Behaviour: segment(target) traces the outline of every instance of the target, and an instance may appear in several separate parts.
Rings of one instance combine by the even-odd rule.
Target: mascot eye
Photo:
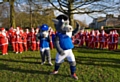
[[[67,23],[64,24],[67,25]]]
[[[67,23],[64,23],[64,27],[68,26],[67,25]]]

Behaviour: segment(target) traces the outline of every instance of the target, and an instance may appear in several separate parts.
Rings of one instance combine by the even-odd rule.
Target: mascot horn
[[[76,63],[74,55],[72,51],[72,50],[74,47],[74,45],[73,45],[71,37],[75,35],[75,34],[79,32],[80,28],[79,24],[77,23],[76,22],[76,27],[73,31],[73,28],[70,24],[69,26],[69,21],[67,16],[63,14],[61,16],[60,14],[57,18],[56,16],[56,19],[53,19],[54,25],[55,23],[55,28],[57,33],[56,33],[54,41],[54,45],[57,51],[56,59],[55,63],[55,67],[53,72],[50,74],[57,74],[58,72],[58,68],[59,70],[60,65],[64,60],[66,57],[70,65],[71,77],[76,78],[74,79],[78,79],[78,77],[77,77],[75,72],[76,70]]]

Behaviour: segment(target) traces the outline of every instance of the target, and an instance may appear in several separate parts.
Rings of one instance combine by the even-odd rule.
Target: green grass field
[[[45,65],[40,65],[41,61],[40,54],[39,56],[39,51],[28,51],[21,54],[14,54],[13,52],[9,51],[9,55],[5,55],[5,56],[0,55],[0,82],[120,82],[120,50],[117,51],[113,51],[103,50],[95,49],[97,50],[82,48],[74,48],[73,51],[75,55],[77,63],[77,68],[76,72],[79,78],[79,80],[76,80],[70,77],[70,74],[69,65],[66,59],[63,64],[62,64],[57,75],[49,75],[49,74],[52,70],[53,72],[54,66],[50,66],[46,63]],[[51,50],[53,65],[55,60],[56,51],[54,48],[53,50]],[[119,48],[120,49],[120,45]]]

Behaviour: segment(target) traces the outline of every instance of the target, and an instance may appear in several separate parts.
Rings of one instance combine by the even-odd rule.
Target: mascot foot
[[[53,65],[50,61],[49,64],[51,67]]]
[[[49,74],[53,75],[59,73],[57,72],[59,71],[54,71]]]
[[[41,65],[44,65],[45,63],[46,62],[42,62]]]
[[[74,72],[73,76],[72,74],[71,77],[77,80],[78,80],[78,78]]]

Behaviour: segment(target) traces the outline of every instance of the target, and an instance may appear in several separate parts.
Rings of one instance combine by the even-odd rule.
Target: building
[[[94,28],[100,29],[102,25],[103,26],[108,26],[113,27],[120,26],[120,15],[117,17],[115,17],[111,14],[107,15],[105,16],[107,17],[101,17],[93,19],[93,22],[89,24],[89,27]]]

